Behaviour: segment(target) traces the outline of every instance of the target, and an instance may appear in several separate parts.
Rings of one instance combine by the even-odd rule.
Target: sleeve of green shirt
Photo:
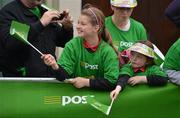
[[[62,66],[61,67],[67,71],[69,75],[73,75],[72,74],[74,71],[74,69],[76,58],[73,46],[73,38],[71,41],[66,44],[61,56],[59,60],[58,59],[58,64]]]
[[[134,73],[132,69],[130,64],[127,64],[123,66],[120,70],[120,75],[119,73],[120,77],[122,75],[129,75],[131,78],[134,74]]]
[[[150,67],[149,70],[147,77],[148,76],[157,75],[158,76],[167,77],[166,73],[162,70],[161,69],[159,66],[155,65],[154,65]]]
[[[117,81],[119,73],[119,63],[117,55],[113,49],[114,48],[108,47],[103,49],[104,51],[103,57],[102,57],[104,65],[104,78],[109,80],[112,84],[115,84]]]
[[[147,40],[147,33],[145,27],[144,28],[143,24],[141,24],[142,28],[141,26],[141,30],[140,33],[141,31],[140,36],[141,34],[140,38],[141,36],[141,40]]]

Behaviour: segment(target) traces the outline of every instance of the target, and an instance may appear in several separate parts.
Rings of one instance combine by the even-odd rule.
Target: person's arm
[[[172,70],[166,70],[166,74],[167,73],[169,78],[171,82],[175,84],[180,85],[180,71]]]
[[[107,91],[114,89],[115,86],[110,82],[106,79],[104,78],[99,78],[95,79],[90,79],[89,83],[90,81],[89,85],[90,83],[90,87],[91,89],[100,90],[109,90]]]
[[[123,90],[127,84],[128,81],[130,77],[129,75],[120,75],[118,80],[117,85],[121,86],[122,91]]]
[[[173,0],[166,9],[165,11],[165,15],[174,23],[179,27],[180,27],[180,0]]]
[[[17,16],[11,11],[7,9],[10,7],[6,8],[2,8],[0,12],[0,44],[2,47],[8,51],[11,51],[20,50],[24,44],[23,44],[15,39],[15,38],[10,35],[10,31],[11,23],[14,19],[15,20],[17,21],[15,17]]]
[[[71,40],[70,39],[74,38],[73,37],[73,27],[72,27],[68,29],[66,29],[62,24],[62,27],[58,25],[57,25],[56,29],[56,33],[57,37],[56,44],[57,46],[64,47],[67,42]]]
[[[73,22],[71,17],[68,11],[64,11],[66,15],[65,16],[62,20],[58,22],[60,24],[58,24],[59,26],[57,30],[56,29],[58,36],[58,38],[56,42],[57,46],[64,47],[64,46],[69,40],[73,38]]]
[[[127,75],[123,74],[125,75],[120,75],[118,80],[116,88],[112,91],[111,91],[110,95],[111,99],[116,99],[120,92],[123,90],[127,83],[130,77],[131,76]]]
[[[69,78],[69,75],[65,69],[63,69],[59,64],[59,66],[58,70],[54,70],[52,69],[53,74],[56,79],[60,81],[64,81],[64,80]]]
[[[167,84],[168,78],[169,77],[165,77],[157,75],[153,75],[145,77],[147,78],[147,84],[150,86],[163,86]]]
[[[95,79],[90,79],[90,88],[98,90],[113,90],[115,86],[116,85],[114,85],[106,79],[104,78],[99,78]],[[119,78],[117,84],[118,86],[119,84],[122,88],[123,89],[126,85],[129,78],[129,76],[127,75],[122,75],[124,76],[119,76]]]

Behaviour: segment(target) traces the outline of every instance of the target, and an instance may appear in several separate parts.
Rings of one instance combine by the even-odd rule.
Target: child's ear
[[[95,29],[98,33],[100,29],[100,27],[101,26],[97,25],[96,24]]]

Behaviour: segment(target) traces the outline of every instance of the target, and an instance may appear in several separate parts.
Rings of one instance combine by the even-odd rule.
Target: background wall
[[[180,34],[179,30],[175,27],[175,25],[170,22],[164,15],[164,11],[165,9],[172,0],[138,0],[138,5],[134,10],[132,17],[139,21],[143,23],[147,30],[149,38],[152,42],[156,44],[159,49],[165,54],[169,48],[177,39],[180,35]],[[110,0],[82,0],[82,5],[89,3],[93,4],[99,7],[105,14],[107,16],[112,14],[112,11],[110,7]]]

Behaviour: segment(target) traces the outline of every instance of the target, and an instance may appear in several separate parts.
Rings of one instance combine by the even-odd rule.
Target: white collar
[[[131,22],[130,24],[130,19],[128,19],[127,24],[122,28],[119,27],[120,30],[124,31],[128,31],[130,28]]]

